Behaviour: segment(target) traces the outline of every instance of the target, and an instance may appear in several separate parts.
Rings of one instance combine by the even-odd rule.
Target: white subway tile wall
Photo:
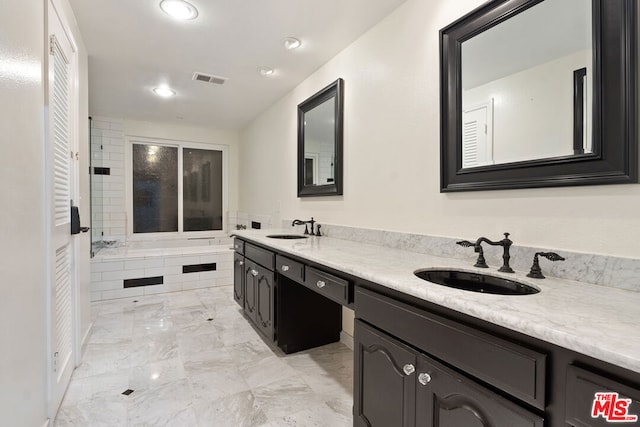
[[[126,231],[124,163],[125,145],[122,119],[94,117],[91,122],[92,167],[110,168],[110,175],[94,175],[96,182],[94,188],[101,191],[97,191],[92,194],[93,206],[102,207],[93,210],[93,223],[101,225],[102,241],[115,241],[121,243],[125,242]]]
[[[230,245],[216,245],[197,248],[168,248],[159,253],[140,255],[144,252],[152,252],[141,249],[130,251],[124,248],[102,250],[99,256],[93,258],[91,262],[92,279],[91,288],[91,300],[95,301],[127,297],[229,285],[233,283],[233,252]],[[163,284],[124,288],[124,280],[151,277],[163,276]],[[182,267],[186,265],[207,264],[216,263],[216,270],[190,273],[183,273]]]

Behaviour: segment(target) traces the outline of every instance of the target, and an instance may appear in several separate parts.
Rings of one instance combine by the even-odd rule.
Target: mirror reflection
[[[343,104],[344,100],[342,79],[338,79],[298,105],[298,197],[342,195]]]
[[[462,167],[466,168],[592,153],[593,47],[591,0],[546,0],[463,42],[461,49],[462,71]]]
[[[335,119],[334,114],[335,96],[327,100],[305,114],[304,174],[304,180],[305,186],[330,184],[334,182],[335,133],[334,128]]]

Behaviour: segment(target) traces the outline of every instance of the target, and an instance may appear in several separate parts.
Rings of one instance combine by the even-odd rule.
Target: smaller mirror
[[[298,105],[298,197],[338,195],[342,195],[342,160],[343,138],[343,80],[340,78]]]

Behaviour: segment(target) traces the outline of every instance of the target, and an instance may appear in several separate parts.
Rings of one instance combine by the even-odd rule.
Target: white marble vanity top
[[[478,269],[461,260],[434,256],[328,237],[313,237],[290,240],[267,238],[272,234],[294,234],[289,230],[243,230],[234,233],[238,236],[272,248],[277,251],[294,255],[466,314],[640,373],[640,293],[573,281],[549,278],[539,280],[526,277],[526,271],[518,271],[514,274],[499,273],[496,265],[488,269]],[[511,296],[492,295],[454,289],[427,282],[414,276],[413,272],[419,268],[447,267],[516,279],[540,289],[539,293],[531,295]]]

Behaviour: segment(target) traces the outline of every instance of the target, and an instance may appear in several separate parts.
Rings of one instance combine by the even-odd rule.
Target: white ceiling
[[[472,88],[486,83],[583,50],[590,49],[592,44],[591,11],[591,3],[583,0],[548,0],[538,4],[486,31],[464,42],[462,46],[462,59],[463,63],[462,78],[464,88]]]
[[[89,55],[89,107],[91,115],[166,122],[172,122],[235,130],[241,129],[262,112],[401,4],[406,0],[189,0],[199,11],[198,19],[190,21],[174,21],[159,9],[160,0],[70,0]],[[192,80],[195,71],[229,78],[223,86]],[[151,90],[161,84],[167,84],[177,92],[177,96],[167,99],[158,98]],[[284,50],[283,39],[289,35],[302,40],[302,47],[294,51]],[[276,69],[273,75],[264,78],[256,71],[260,65]]]

